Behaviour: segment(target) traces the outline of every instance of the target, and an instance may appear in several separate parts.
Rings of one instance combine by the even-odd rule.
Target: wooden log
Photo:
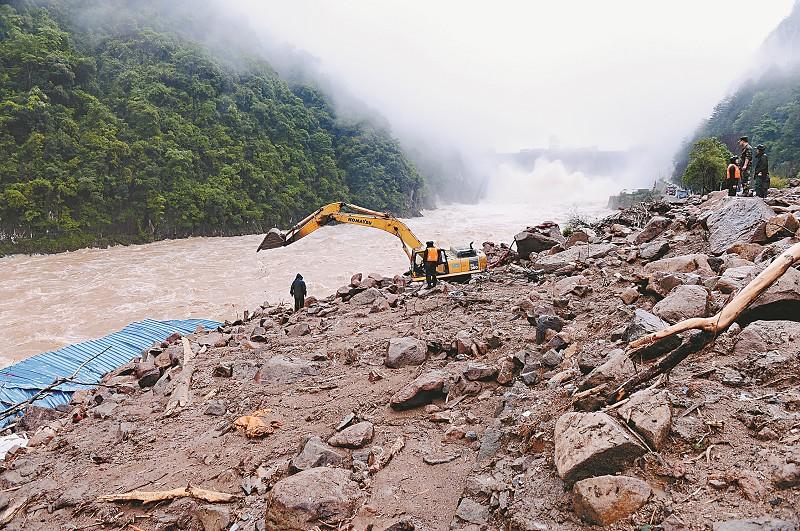
[[[704,330],[715,335],[727,329],[747,308],[751,304],[791,267],[800,260],[800,242],[785,251],[751,281],[727,304],[716,315],[706,318],[694,318],[681,321],[665,329],[643,337],[630,343],[628,347],[628,351],[634,351],[655,342],[682,332],[695,329]]]
[[[228,503],[238,499],[238,495],[219,492],[195,487],[191,485],[185,486],[187,487],[161,491],[133,491],[128,493],[118,494],[102,495],[97,498],[97,501],[104,502],[131,502],[150,503],[175,499],[185,497],[190,497],[212,503]]]

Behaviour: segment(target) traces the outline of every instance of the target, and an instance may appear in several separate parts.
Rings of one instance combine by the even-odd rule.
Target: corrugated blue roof
[[[217,328],[221,323],[209,320],[197,319],[159,321],[147,319],[132,323],[121,330],[96,340],[91,340],[34,356],[0,370],[0,408],[4,410],[16,404],[27,400],[58,378],[69,377],[85,362],[100,353],[104,352],[82,368],[76,377],[79,382],[98,383],[102,375],[130,361],[155,342],[162,341],[173,333],[190,334],[200,325],[207,329]],[[73,391],[91,386],[69,383],[64,383],[51,393],[35,401],[36,405],[52,408],[69,402]],[[14,416],[0,419],[0,427],[7,425]]]

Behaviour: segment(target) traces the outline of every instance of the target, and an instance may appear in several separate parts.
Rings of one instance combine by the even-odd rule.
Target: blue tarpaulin
[[[104,374],[130,361],[155,342],[159,342],[176,332],[183,334],[193,333],[200,324],[206,329],[215,329],[222,324],[216,321],[197,319],[158,321],[148,319],[132,323],[121,330],[101,338],[72,345],[57,350],[36,355],[0,370],[0,406],[3,410],[27,400],[59,378],[68,378],[85,362],[100,353],[104,352],[83,367],[75,378],[80,384],[65,382],[50,393],[33,402],[37,405],[52,408],[69,402],[74,391],[91,387],[83,384],[98,383]],[[13,416],[0,420],[0,428],[13,420]]]

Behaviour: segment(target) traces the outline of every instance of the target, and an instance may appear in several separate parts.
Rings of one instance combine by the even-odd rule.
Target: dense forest
[[[372,208],[409,216],[420,207],[425,192],[423,178],[384,125],[338,116],[329,98],[312,83],[287,82],[259,55],[228,50],[226,55],[164,26],[174,11],[162,16],[156,10],[170,2],[141,1],[130,11],[124,1],[83,0],[17,1],[0,5],[0,255],[12,252],[51,252],[99,244],[138,242],[193,235],[227,235],[249,233],[290,224],[324,202],[347,200]],[[115,13],[113,18],[93,17],[89,23],[73,16],[93,7]]]
[[[772,33],[756,55],[757,61],[750,78],[731,95],[719,103],[708,120],[703,123],[676,156],[674,177],[680,179],[686,171],[690,151],[697,140],[709,137],[717,138],[736,154],[740,152],[737,142],[742,135],[749,135],[752,145],[762,144],[766,146],[770,162],[771,173],[784,177],[795,177],[800,171],[800,57],[798,53],[800,42],[800,1],[793,11]]]

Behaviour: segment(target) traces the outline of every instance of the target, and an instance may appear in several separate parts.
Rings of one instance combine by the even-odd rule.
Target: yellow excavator
[[[424,281],[424,254],[425,246],[403,222],[387,213],[375,211],[343,202],[337,202],[323,206],[284,232],[276,228],[271,229],[266,235],[257,250],[273,249],[289,245],[320,228],[332,222],[344,223],[379,229],[394,235],[401,240],[404,251],[409,258],[411,279],[415,281]],[[441,249],[443,259],[437,267],[437,278],[467,279],[471,274],[485,271],[487,267],[487,257],[482,251],[475,249],[472,244],[466,248]]]

